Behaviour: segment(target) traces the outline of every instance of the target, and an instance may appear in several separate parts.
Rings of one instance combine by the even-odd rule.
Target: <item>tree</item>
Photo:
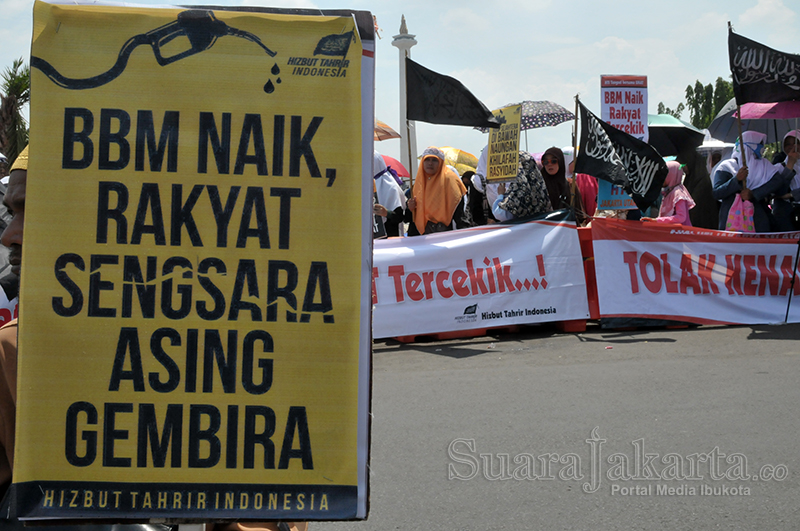
[[[28,142],[28,126],[22,114],[22,107],[30,101],[30,68],[24,64],[22,58],[14,61],[11,67],[7,68],[0,76],[0,152],[6,155],[11,164]]]
[[[713,100],[714,98],[714,107],[715,111],[714,116],[734,97],[733,84],[720,77],[718,77],[715,84]]]
[[[713,88],[711,84],[709,84],[704,87],[704,92],[701,112],[702,128],[707,128],[715,116],[714,109],[713,92]]]
[[[718,77],[714,86],[710,84],[704,86],[698,79],[694,86],[690,85],[685,90],[686,100],[690,115],[690,120],[693,125],[700,129],[707,128],[721,109],[733,96],[733,87],[731,82],[727,81],[720,77]]]
[[[658,107],[658,111],[657,109],[658,114],[668,114],[680,120],[681,115],[685,108],[684,103],[679,103],[674,110],[667,107],[662,103],[664,102],[659,102]]]
[[[687,105],[689,112],[690,121],[695,127],[702,128],[702,114],[703,100],[705,95],[705,91],[703,86],[699,80],[697,80],[694,86],[688,85],[685,91],[685,94]]]

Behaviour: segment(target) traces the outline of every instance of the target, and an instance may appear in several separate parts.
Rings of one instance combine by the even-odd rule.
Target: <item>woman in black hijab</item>
[[[562,150],[556,147],[551,147],[544,152],[542,159],[543,172],[542,173],[553,208],[557,210],[569,207],[571,198],[569,187],[566,178],[566,171],[565,160]]]

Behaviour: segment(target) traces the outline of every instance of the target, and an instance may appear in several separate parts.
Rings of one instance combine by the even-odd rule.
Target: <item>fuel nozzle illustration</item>
[[[106,84],[117,78],[125,69],[131,54],[139,45],[151,45],[158,65],[165,66],[180,60],[210,49],[220,37],[233,36],[248,40],[260,46],[271,58],[277,54],[262,43],[259,37],[249,32],[237,29],[216,18],[213,12],[208,10],[187,10],[178,14],[177,20],[143,34],[133,36],[122,46],[115,64],[108,71],[93,77],[81,79],[75,79],[64,76],[45,60],[35,56],[31,56],[31,66],[40,70],[57,85],[67,89],[78,90],[95,88]],[[178,37],[187,37],[190,48],[166,57],[161,50]]]

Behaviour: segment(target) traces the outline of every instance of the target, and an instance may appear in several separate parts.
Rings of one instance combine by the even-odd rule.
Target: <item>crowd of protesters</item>
[[[510,182],[490,183],[487,179],[487,149],[482,152],[475,170],[469,170],[460,175],[455,167],[447,164],[445,153],[432,145],[423,151],[412,187],[406,190],[407,201],[397,200],[403,183],[393,175],[378,152],[375,152],[374,162],[376,198],[373,213],[382,218],[387,236],[402,236],[399,221],[402,212],[403,220],[408,226],[407,235],[412,236],[533,217],[560,209],[571,209],[580,223],[589,220],[596,207],[597,184],[595,178],[583,176],[593,182],[594,201],[587,205],[583,203],[577,182],[568,169],[564,154],[560,148],[550,148],[542,157],[542,167],[530,153],[520,150],[517,177]]]
[[[455,167],[447,164],[445,153],[432,145],[424,150],[411,188],[406,189],[407,201],[397,199],[404,185],[376,150],[374,159],[375,201],[373,212],[383,220],[386,236],[403,236],[401,218],[407,225],[407,235],[410,236],[535,217],[556,210],[567,209],[573,214],[578,225],[587,225],[596,211],[598,187],[596,178],[583,174],[572,174],[572,150],[552,147],[545,151],[538,160],[528,152],[519,151],[517,176],[509,182],[490,182],[486,179],[488,150],[483,150],[474,171],[469,169],[460,176]]]
[[[790,215],[780,208],[781,202],[792,198],[792,188],[800,193],[800,183],[794,169],[798,156],[796,143],[798,131],[793,131],[786,135],[782,144],[787,153],[779,153],[772,163],[762,156],[767,135],[753,131],[747,131],[742,134],[743,145],[736,145],[730,158],[718,165],[712,177],[714,198],[721,202],[719,218],[719,230],[725,230],[731,209],[738,195],[743,201],[751,201],[753,208],[753,221],[756,232],[777,232],[780,227],[791,227]]]
[[[387,236],[416,235],[529,218],[564,209],[571,212],[578,226],[590,225],[593,216],[639,219],[648,222],[671,223],[692,226],[689,212],[699,204],[684,184],[686,176],[684,166],[675,160],[667,162],[668,173],[663,184],[661,196],[650,212],[598,210],[598,180],[593,176],[572,172],[574,155],[571,148],[552,147],[543,152],[540,159],[524,151],[519,152],[518,174],[512,181],[498,183],[487,180],[487,148],[482,151],[476,168],[460,175],[454,166],[448,165],[444,151],[432,146],[424,150],[410,190],[398,177],[391,178],[391,173],[379,153],[375,152],[376,203],[373,212],[384,220]],[[763,155],[767,135],[752,131],[744,132],[742,146],[737,142],[729,154],[716,151],[709,154],[708,172],[711,179],[712,196],[719,208],[718,230],[733,230],[729,220],[732,205],[738,200],[752,203],[752,223],[754,232],[782,232],[800,230],[800,177],[795,166],[800,156],[800,130],[792,130],[784,137],[781,148],[770,163]]]

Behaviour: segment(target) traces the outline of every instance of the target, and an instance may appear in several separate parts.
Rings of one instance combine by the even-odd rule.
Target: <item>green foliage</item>
[[[766,160],[772,161],[773,157],[777,152],[782,151],[781,142],[777,142],[765,145],[762,155]]]
[[[690,84],[685,91],[685,97],[687,104],[687,108],[689,111],[689,117],[690,121],[693,125],[698,126],[698,122],[700,119],[702,102],[701,104],[701,99],[704,93],[703,86],[698,80],[693,88]]]
[[[22,114],[22,108],[30,101],[30,68],[24,64],[22,58],[14,61],[11,67],[7,68],[0,76],[0,152],[4,153],[11,164],[28,142],[28,126]]]
[[[718,77],[714,85],[710,84],[704,86],[698,79],[693,87],[692,85],[687,86],[685,93],[690,116],[690,122],[696,127],[700,129],[707,128],[721,109],[733,96],[733,87],[731,82],[727,81],[720,77]]]
[[[663,102],[659,102],[658,107],[658,111],[657,109],[658,114],[668,114],[680,120],[681,115],[685,108],[684,103],[679,103],[674,110],[664,106]]]
[[[702,104],[702,115],[704,123],[703,128],[708,127],[715,115],[714,111],[714,107],[713,94],[714,90],[711,84],[705,86],[703,101]]]
[[[727,102],[734,97],[733,84],[720,77],[718,77],[715,84],[713,100],[715,112],[714,116],[724,107]]]

